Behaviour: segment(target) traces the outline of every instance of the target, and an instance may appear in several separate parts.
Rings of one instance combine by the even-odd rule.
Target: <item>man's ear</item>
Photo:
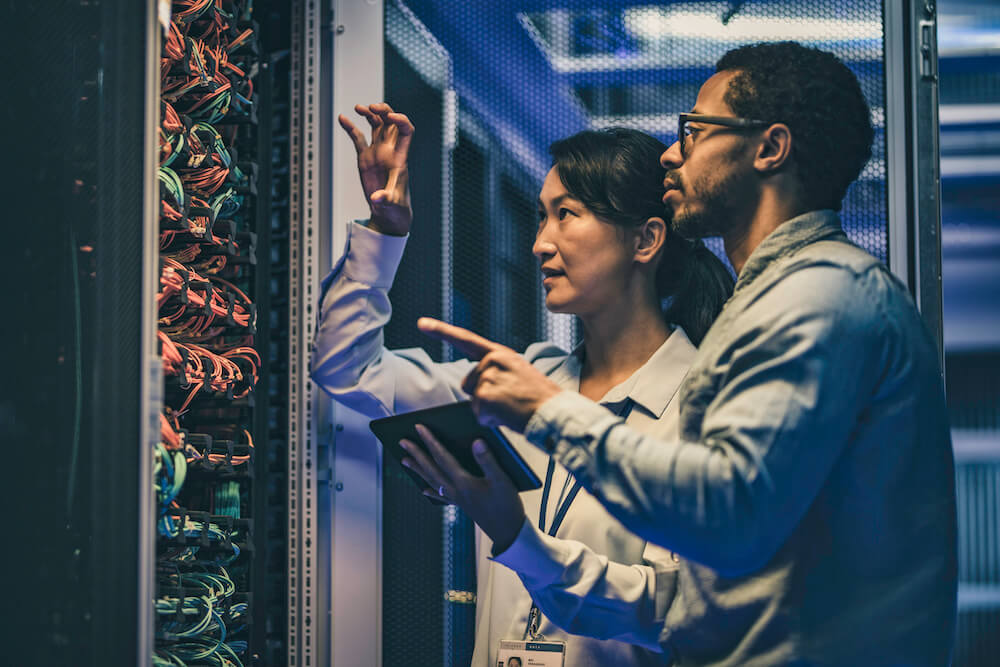
[[[793,139],[789,127],[782,123],[774,123],[763,131],[754,160],[754,168],[763,173],[774,173],[789,163],[791,156],[791,151]]]
[[[651,217],[637,229],[636,240],[635,261],[644,264],[654,262],[666,240],[667,234],[667,227],[664,219],[657,217]]]

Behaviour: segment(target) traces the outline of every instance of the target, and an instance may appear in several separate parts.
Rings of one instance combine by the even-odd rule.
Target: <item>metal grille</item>
[[[408,13],[397,4],[386,2],[385,98],[395,109],[405,110],[417,128],[411,149],[414,158],[410,181],[414,211],[413,231],[390,295],[394,316],[384,331],[388,348],[422,347],[436,360],[444,360],[443,347],[418,334],[415,320],[422,315],[449,318],[444,306],[450,301],[451,290],[447,280],[451,266],[445,266],[450,240],[442,176],[449,162],[443,134],[449,64]],[[382,569],[382,659],[385,666],[416,664],[446,665],[449,612],[444,597],[453,539],[447,533],[442,508],[415,497],[412,483],[390,457],[385,457],[383,469]]]
[[[994,664],[1000,644],[997,639],[996,627],[1000,617],[1000,461],[997,453],[1000,443],[1000,352],[950,353],[947,359],[947,396],[956,457],[956,487],[958,518],[959,612],[954,665],[974,666]]]
[[[619,125],[645,130],[669,144],[675,140],[677,113],[691,109],[701,83],[713,73],[715,60],[732,47],[750,42],[793,39],[837,53],[856,73],[871,108],[877,131],[873,158],[847,196],[841,216],[849,236],[875,256],[887,260],[887,226],[882,5],[881,0],[634,3],[567,0],[561,3],[480,2],[473,8],[457,0],[386,0],[386,98],[395,108],[409,114],[417,129],[411,153],[411,182],[415,219],[412,235],[391,295],[394,313],[385,335],[388,347],[422,346],[437,360],[450,354],[419,335],[414,324],[419,315],[438,315],[520,350],[536,340],[549,339],[569,349],[578,341],[575,319],[546,313],[531,247],[535,228],[535,200],[549,166],[548,145],[582,129]],[[468,664],[473,638],[472,606],[441,602],[449,589],[470,590],[474,582],[472,531],[465,518],[414,502],[409,482],[386,467],[383,482],[383,664]],[[721,254],[721,242],[708,243]]]
[[[956,490],[958,499],[959,554],[959,580],[964,584],[975,587],[991,584],[994,588],[1000,583],[1000,505],[1000,465],[993,463],[970,463],[957,468]],[[1000,595],[994,595],[995,602],[1000,602]]]
[[[670,144],[676,139],[676,115],[692,106],[701,83],[714,71],[714,62],[729,49],[745,43],[791,39],[835,53],[851,67],[861,83],[877,132],[871,160],[846,197],[842,214],[844,227],[853,240],[880,259],[886,260],[886,227],[883,34],[881,1],[835,0],[796,2],[781,0],[756,2],[679,2],[667,4],[604,9],[569,2],[570,9],[518,14],[519,19],[562,83],[567,85],[582,111],[588,126],[595,128],[618,125],[644,130]]]
[[[963,611],[959,614],[956,645],[953,657],[953,666],[987,666],[996,664],[997,655],[1000,654],[1000,635],[996,631],[1000,624],[1000,611],[994,608]]]
[[[947,371],[947,397],[950,421],[953,428],[995,432],[1000,431],[1000,351],[989,352],[953,353],[948,356],[946,365]]]

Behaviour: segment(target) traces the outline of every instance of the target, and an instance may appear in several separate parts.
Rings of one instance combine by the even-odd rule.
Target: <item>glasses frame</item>
[[[689,122],[696,122],[717,125],[735,129],[753,129],[766,127],[773,124],[767,121],[736,117],[722,116],[694,113],[680,113],[678,119],[678,140],[681,156],[686,158],[684,126]]]

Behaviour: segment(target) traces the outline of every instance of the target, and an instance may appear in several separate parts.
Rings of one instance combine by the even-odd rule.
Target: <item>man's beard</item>
[[[738,225],[737,197],[735,196],[738,186],[738,176],[734,171],[718,180],[707,174],[695,182],[693,189],[689,189],[687,181],[683,180],[680,174],[672,171],[667,173],[667,178],[677,184],[682,194],[686,196],[695,195],[701,204],[700,209],[695,211],[685,210],[675,211],[670,223],[672,231],[684,238],[691,240],[709,237],[724,236]]]

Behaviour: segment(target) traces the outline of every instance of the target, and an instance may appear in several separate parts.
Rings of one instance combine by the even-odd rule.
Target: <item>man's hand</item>
[[[377,103],[366,106],[357,104],[355,111],[367,119],[372,131],[371,145],[367,143],[364,134],[343,115],[338,116],[339,123],[349,135],[356,150],[359,173],[363,189],[371,210],[370,228],[380,233],[397,236],[404,236],[409,233],[412,217],[408,186],[407,158],[414,128],[405,114],[395,113],[387,103]]]
[[[520,355],[511,349],[466,330],[435,319],[423,317],[418,320],[418,329],[432,337],[447,341],[474,360],[480,361],[463,381],[463,388],[472,398],[472,405],[480,423],[489,426],[505,426],[522,433],[531,417],[544,401],[562,392],[561,388],[536,369]]]
[[[498,554],[506,550],[514,541],[521,529],[525,516],[523,504],[513,483],[497,463],[483,440],[477,440],[472,445],[474,458],[483,470],[484,477],[473,476],[463,468],[426,427],[418,424],[417,429],[429,452],[430,457],[416,444],[407,440],[400,441],[400,446],[409,454],[402,462],[426,481],[434,489],[423,491],[428,497],[444,499],[457,505],[480,527],[493,542],[493,553]]]

